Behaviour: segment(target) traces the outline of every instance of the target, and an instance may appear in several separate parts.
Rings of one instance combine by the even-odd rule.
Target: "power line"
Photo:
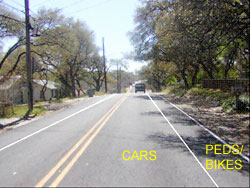
[[[25,8],[25,6],[19,3],[15,0],[10,0],[13,2],[23,8]],[[32,14],[37,15],[36,13],[29,8],[29,10]]]
[[[25,11],[21,10],[17,8],[2,1],[0,1],[0,3],[2,3],[7,6],[22,13],[25,14]],[[11,1],[16,2],[16,4],[19,4],[17,5],[24,7],[22,8],[26,8],[24,6],[14,0]],[[29,9],[31,13],[32,11],[32,14],[37,15],[35,12],[30,9]],[[34,17],[31,16],[31,17],[34,21]]]
[[[77,1],[73,3],[67,5],[57,9],[61,10],[60,11],[66,8],[68,8],[82,3],[83,2],[87,1],[85,0],[80,0],[78,1]],[[44,3],[40,3],[35,5],[32,7],[36,7],[41,5]],[[45,2],[44,0],[43,2]]]
[[[72,3],[66,6],[63,6],[62,8],[58,8],[61,9],[59,10],[67,8],[74,5],[78,4],[85,1],[86,0],[80,0],[74,3]],[[46,0],[44,1],[43,1],[39,3],[34,5],[33,7],[37,7],[44,4],[44,3],[48,1]]]
[[[0,3],[4,4],[4,5],[16,10],[24,14],[25,14],[25,11],[18,9],[6,3],[1,1]]]
[[[106,0],[101,2],[100,2],[92,6],[87,7],[80,10],[69,13],[69,14],[74,13],[74,14],[82,11],[85,10],[98,7],[102,5],[111,1],[113,0]]]
[[[79,1],[78,1],[74,3],[72,3],[68,5],[58,9],[62,10],[66,8],[74,6],[83,2],[87,0],[81,0]]]
[[[23,8],[24,8],[24,5],[21,4],[14,0],[11,0],[11,1],[20,6]]]
[[[41,5],[45,3],[45,2],[49,2],[46,0],[43,1],[39,3],[34,5],[33,8]]]

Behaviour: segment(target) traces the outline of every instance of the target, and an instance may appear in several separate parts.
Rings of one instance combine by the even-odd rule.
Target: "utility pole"
[[[27,119],[31,111],[32,113],[33,109],[33,94],[32,77],[31,57],[30,52],[30,28],[29,11],[29,0],[24,0],[25,2],[25,16],[26,34],[26,66],[27,78],[28,96],[28,110],[26,114],[25,115],[25,119]]]
[[[118,60],[117,62],[117,93],[119,93],[119,73],[118,64]]]
[[[121,72],[121,66],[119,72],[120,72],[119,81],[119,93],[121,93],[122,86],[122,82],[121,78],[122,80],[121,75],[122,77]]]
[[[106,94],[108,89],[107,88],[107,76],[106,67],[105,52],[104,42],[104,38],[102,38],[103,48],[103,57],[104,71],[104,76],[105,88],[105,92]]]

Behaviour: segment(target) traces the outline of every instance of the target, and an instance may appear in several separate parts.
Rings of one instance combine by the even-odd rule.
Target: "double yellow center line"
[[[72,167],[87,148],[89,145],[97,135],[104,126],[106,123],[114,113],[126,99],[128,95],[126,95],[117,102],[100,120],[75,144],[61,159],[39,182],[35,187],[43,187],[52,177],[58,170],[73,154],[77,149],[81,146],[81,147],[77,153],[75,154],[71,160],[64,168],[61,172],[50,185],[49,187],[57,187],[59,184],[67,174]],[[87,141],[84,143],[85,139]]]

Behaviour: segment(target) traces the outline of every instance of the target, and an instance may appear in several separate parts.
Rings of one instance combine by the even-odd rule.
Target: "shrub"
[[[236,104],[235,97],[233,96],[224,100],[223,101],[222,108],[223,106],[223,111],[228,112],[232,111],[233,110],[237,110],[236,108]],[[244,94],[239,97],[239,110],[237,111],[242,112],[246,112],[250,110],[249,105],[250,105],[249,101],[249,97],[245,94]]]

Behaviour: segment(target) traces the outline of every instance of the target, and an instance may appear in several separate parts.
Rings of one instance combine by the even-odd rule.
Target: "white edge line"
[[[65,109],[65,107],[62,108],[55,111],[51,111],[51,113],[46,114],[46,113],[42,116],[34,117],[36,118],[26,121],[20,123],[20,124],[13,127],[11,128],[14,129],[21,127],[25,125],[41,119],[45,117],[44,116],[45,116],[49,115],[53,113],[55,113],[61,111]],[[85,98],[80,102],[84,101],[88,101],[91,99],[89,98]],[[79,101],[74,101],[76,102],[72,103],[73,104]]]
[[[209,133],[215,138],[223,144],[226,145],[230,146],[230,147],[233,151],[237,153],[239,151],[234,150],[231,145],[230,145],[226,142],[223,140],[218,136],[214,133],[205,127],[195,119],[194,118],[190,116],[185,112],[181,109],[169,101],[165,98],[161,96],[160,96],[163,100],[167,101],[171,105],[180,111],[188,117],[197,124]],[[249,158],[243,154],[239,153],[238,155],[239,155],[249,163]]]
[[[68,116],[47,126],[39,130],[24,137],[12,143],[5,146],[0,149],[0,152],[14,145],[18,144],[18,143],[23,141],[41,132],[42,132],[47,129],[58,124],[59,123],[76,115],[93,107],[103,102],[116,95],[117,94],[114,94],[97,102],[83,109]]]
[[[154,105],[158,110],[164,118],[168,123],[172,129],[173,129],[176,134],[180,139],[192,155],[204,171],[208,176],[212,182],[213,182],[216,187],[220,187],[218,185],[213,178],[208,172],[196,156],[189,147],[180,135],[173,126],[163,113],[161,110],[153,100],[147,92],[147,95]]]

